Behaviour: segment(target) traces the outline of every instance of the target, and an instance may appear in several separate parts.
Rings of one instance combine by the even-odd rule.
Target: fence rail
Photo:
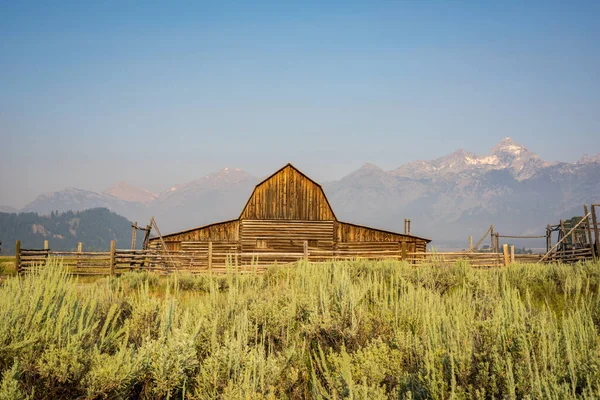
[[[411,264],[417,265],[431,263],[438,265],[449,265],[461,260],[468,261],[472,267],[499,267],[507,265],[511,262],[539,262],[542,256],[534,255],[514,254],[514,247],[510,253],[505,245],[502,253],[494,252],[408,252],[405,246],[398,250],[325,250],[304,248],[304,252],[291,252],[287,253],[270,251],[256,252],[242,252],[237,249],[213,251],[213,246],[208,246],[208,250],[196,249],[173,251],[167,252],[159,249],[131,250],[116,249],[113,241],[109,252],[55,251],[48,249],[21,249],[17,240],[15,264],[19,273],[26,272],[35,266],[44,265],[51,258],[60,258],[62,263],[71,273],[81,275],[103,275],[116,274],[132,270],[144,270],[168,273],[179,271],[187,271],[192,273],[237,271],[241,273],[264,271],[271,264],[283,265],[294,263],[300,260],[317,261],[361,259],[394,260],[404,260]],[[593,256],[589,248],[554,253],[544,261],[549,262],[570,262]]]

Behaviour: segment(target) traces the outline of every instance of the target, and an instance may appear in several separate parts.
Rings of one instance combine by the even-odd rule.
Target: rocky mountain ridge
[[[337,181],[322,183],[325,191],[339,219],[400,231],[405,217],[413,219],[413,233],[432,237],[440,243],[464,242],[469,234],[476,236],[492,223],[505,232],[517,234],[540,232],[547,223],[581,213],[581,204],[600,201],[600,154],[592,157],[586,155],[574,163],[544,161],[539,156],[510,138],[504,138],[486,155],[479,155],[461,149],[436,160],[411,162],[391,171],[386,171],[372,164],[366,164]],[[45,213],[52,211],[79,210],[96,207],[106,207],[132,220],[143,221],[154,215],[164,231],[173,231],[237,217],[256,183],[260,180],[240,169],[225,168],[217,172],[187,183],[175,185],[157,194],[123,183],[101,193],[70,189],[40,196],[23,210]]]

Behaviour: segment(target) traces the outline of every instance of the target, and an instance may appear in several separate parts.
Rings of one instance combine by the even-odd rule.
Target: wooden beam
[[[212,263],[213,249],[213,245],[212,241],[209,241],[208,246],[208,268],[209,270],[212,269]]]
[[[538,262],[538,263],[546,259],[554,249],[555,249],[568,237],[569,237],[576,228],[588,218],[590,214],[588,213],[566,234],[568,235],[563,236],[561,240],[558,241],[556,245],[553,246],[551,250],[546,253]]]
[[[308,242],[306,239],[303,243],[303,252],[304,260],[307,261],[308,261],[309,252],[308,251]]]
[[[594,233],[594,246],[596,255],[600,255],[600,235],[595,207],[599,206],[596,204],[592,204],[591,207],[591,211],[592,221]]]
[[[589,218],[585,221],[584,228],[584,233],[585,243],[586,247],[591,246],[592,241],[591,228]],[[588,209],[586,204],[584,204],[583,207],[584,211],[584,215],[588,214]]]
[[[154,228],[156,230],[164,250],[167,255],[175,268],[177,268],[172,259],[169,251],[164,241],[159,229],[153,216],[152,216],[150,221]]]
[[[19,272],[20,274],[20,268],[21,248],[21,244],[20,240],[16,240],[15,253],[15,268],[18,274]]]
[[[494,231],[494,227],[492,224],[490,227],[490,231],[491,241],[490,246],[491,252],[496,252],[495,249],[495,244]]]
[[[113,240],[111,240],[110,245],[110,274],[111,276],[115,274],[115,251],[116,253],[115,245],[115,241]]]
[[[78,242],[77,251],[78,253],[82,253],[82,242]]]
[[[560,219],[560,227],[559,231],[560,233],[561,239],[565,237],[565,229],[564,220],[562,219]],[[564,245],[563,246],[564,248]]]
[[[514,245],[511,245],[510,248],[510,260],[511,264],[515,262],[515,249]]]
[[[472,252],[473,250],[473,240],[472,236],[469,236],[469,252]]]
[[[404,261],[408,260],[407,259],[407,242],[403,241],[401,246],[401,259]]]
[[[551,240],[552,229],[550,225],[548,223],[546,233],[546,246],[547,246],[546,250],[547,252],[550,251],[551,247],[552,247]]]
[[[135,250],[136,244],[136,239],[138,227],[137,222],[134,222],[132,226],[132,234],[131,249],[134,250]]]
[[[510,264],[510,257],[509,253],[508,244],[503,244],[503,245],[504,265],[507,266]]]
[[[44,250],[48,250],[49,248],[49,244],[48,240],[44,240]]]
[[[477,243],[473,246],[473,250],[476,250],[481,244],[485,239],[492,229],[492,226],[490,226],[486,232]]]

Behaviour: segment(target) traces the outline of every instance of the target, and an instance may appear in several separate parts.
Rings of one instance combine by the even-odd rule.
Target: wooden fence
[[[167,252],[155,249],[137,250],[128,250],[116,249],[113,241],[109,252],[82,252],[54,251],[48,248],[42,249],[21,249],[17,240],[15,264],[19,273],[26,272],[39,265],[45,265],[48,260],[53,258],[60,259],[62,263],[71,273],[81,275],[112,275],[134,270],[145,270],[166,273],[185,271],[193,273],[224,273],[228,271],[243,273],[263,272],[267,267],[274,264],[281,265],[291,264],[301,260],[316,262],[332,260],[368,259],[379,260],[383,259],[404,260],[413,265],[427,264],[442,265],[451,265],[461,260],[468,261],[472,267],[501,267],[513,262],[538,262],[542,255],[516,255],[505,246],[502,253],[453,252],[408,252],[405,245],[399,250],[363,251],[359,253],[346,250],[325,251],[317,250],[309,250],[308,246],[304,246],[304,251],[295,253],[263,252],[244,253],[232,248],[215,246],[213,251],[212,243],[208,242],[207,250],[201,249],[195,250],[191,248],[184,250]],[[550,262],[558,260],[550,259]]]

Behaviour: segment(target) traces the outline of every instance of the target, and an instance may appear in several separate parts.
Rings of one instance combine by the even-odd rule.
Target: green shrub
[[[598,398],[600,394],[600,266],[597,262],[572,265],[517,265],[496,269],[474,269],[462,262],[450,267],[409,265],[392,261],[353,261],[299,264],[292,267],[272,267],[264,275],[195,275],[180,273],[164,278],[145,272],[131,272],[85,284],[70,276],[55,262],[26,275],[8,278],[0,288],[0,398],[140,398],[144,399],[165,398],[370,398]]]

